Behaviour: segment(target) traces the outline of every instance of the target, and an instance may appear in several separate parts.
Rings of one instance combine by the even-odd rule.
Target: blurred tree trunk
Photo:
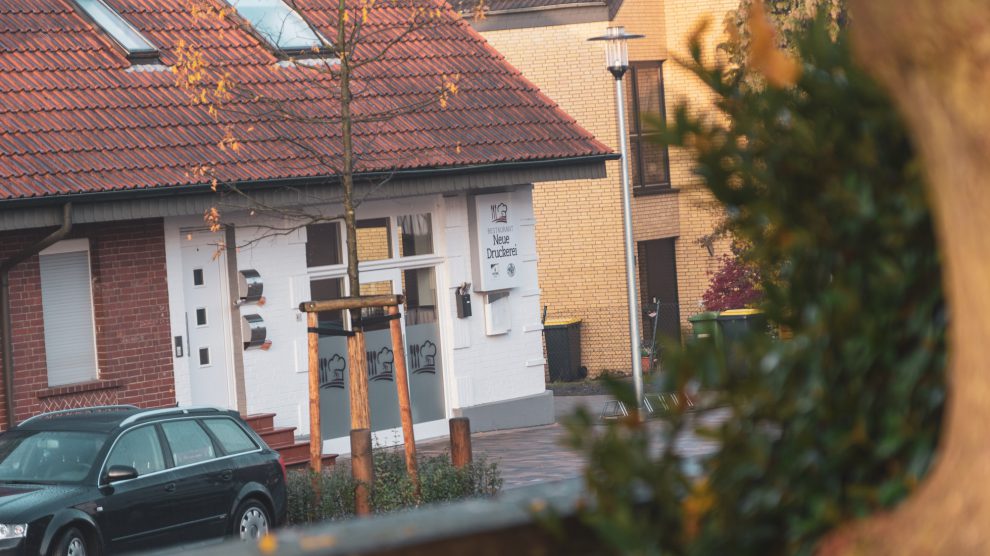
[[[824,554],[953,554],[990,554],[990,372],[990,234],[986,225],[990,220],[990,1],[980,0],[852,0],[853,30],[858,58],[884,83],[901,109],[924,160],[939,239],[944,249],[947,294],[951,309],[949,398],[939,455],[933,471],[912,496],[892,513],[863,521],[833,535],[821,548]]]

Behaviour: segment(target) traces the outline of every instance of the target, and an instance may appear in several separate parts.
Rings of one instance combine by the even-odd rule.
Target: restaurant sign
[[[474,289],[478,291],[492,291],[517,287],[521,282],[521,259],[519,247],[519,216],[513,206],[511,192],[475,196],[471,208],[471,229]]]

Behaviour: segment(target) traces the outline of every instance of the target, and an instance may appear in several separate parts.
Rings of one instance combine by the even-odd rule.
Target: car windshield
[[[98,433],[71,431],[16,431],[0,436],[0,482],[27,483],[47,483],[80,482],[88,475],[94,464],[96,457],[106,440],[106,435]]]

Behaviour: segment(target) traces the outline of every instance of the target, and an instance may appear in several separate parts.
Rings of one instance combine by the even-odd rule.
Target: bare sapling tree
[[[350,295],[360,293],[356,223],[356,210],[363,198],[389,181],[391,175],[387,168],[400,165],[401,159],[384,160],[355,148],[355,130],[367,137],[383,130],[391,119],[439,104],[444,109],[452,96],[458,94],[459,73],[442,74],[438,82],[416,95],[386,96],[370,87],[362,74],[379,72],[390,63],[389,56],[448,17],[443,3],[430,0],[338,0],[336,10],[306,10],[303,2],[285,0],[286,11],[271,10],[264,20],[253,21],[237,12],[237,1],[195,0],[188,6],[193,17],[256,37],[262,45],[270,46],[277,61],[269,66],[271,73],[294,72],[306,90],[292,90],[292,97],[280,86],[277,92],[238,77],[238,60],[211,60],[203,46],[179,41],[174,69],[178,84],[189,92],[190,102],[203,107],[224,131],[216,144],[234,160],[251,145],[274,148],[295,159],[283,167],[297,173],[327,176],[339,180],[342,212],[328,214],[314,204],[335,200],[322,196],[318,199],[307,197],[300,189],[299,202],[287,205],[268,201],[226,178],[214,165],[201,165],[190,170],[210,183],[221,198],[203,216],[212,229],[218,230],[224,222],[223,208],[243,208],[277,217],[276,223],[255,224],[261,231],[242,247],[273,236],[286,235],[306,225],[343,219],[346,231],[347,272]],[[362,166],[375,169],[361,198],[355,194],[355,179]],[[319,29],[331,29],[332,38],[324,35]]]
[[[222,131],[216,144],[230,156],[230,163],[260,158],[278,164],[287,175],[327,178],[340,185],[340,198],[307,195],[305,188],[298,188],[295,202],[286,204],[239,185],[237,172],[219,164],[191,169],[219,194],[218,201],[203,217],[215,232],[224,226],[225,205],[271,216],[242,247],[274,236],[287,235],[306,225],[343,219],[346,232],[347,285],[350,297],[361,295],[356,211],[363,199],[390,180],[393,168],[410,165],[397,154],[414,149],[375,148],[377,140],[388,144],[389,123],[399,117],[437,107],[444,108],[458,91],[459,74],[440,73],[435,82],[402,74],[401,65],[420,56],[413,42],[430,37],[431,28],[455,17],[441,0],[337,0],[335,9],[310,9],[312,3],[286,0],[261,9],[250,4],[239,10],[237,0],[194,0],[189,8],[193,17],[225,31],[251,36],[274,53],[270,64],[260,70],[271,74],[259,77],[256,63],[246,66],[240,59],[216,59],[204,45],[180,42],[174,69],[178,84],[189,92],[190,103],[203,108]],[[352,450],[356,433],[371,434],[363,333],[359,329],[348,340]],[[319,470],[321,452],[318,386],[314,387],[318,353],[316,313],[309,313],[311,466]],[[418,486],[408,387],[401,376],[398,386],[409,476]],[[356,492],[358,507],[370,512],[369,497],[366,484]],[[355,477],[365,484],[372,470],[354,467]],[[393,335],[393,350],[400,354],[404,348],[401,335]],[[359,305],[348,306],[354,323],[360,318]],[[327,213],[324,207],[341,203],[343,212]],[[363,197],[357,194],[358,179],[365,185]],[[371,464],[370,452],[356,459]]]

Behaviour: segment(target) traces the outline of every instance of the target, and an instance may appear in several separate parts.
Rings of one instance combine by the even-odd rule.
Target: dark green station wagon
[[[177,408],[144,410],[131,406],[104,406],[52,412],[33,417],[0,436],[0,554],[75,556],[113,554],[204,542],[227,537],[255,540],[283,522],[286,514],[286,478],[284,463],[234,411],[205,408]]]

